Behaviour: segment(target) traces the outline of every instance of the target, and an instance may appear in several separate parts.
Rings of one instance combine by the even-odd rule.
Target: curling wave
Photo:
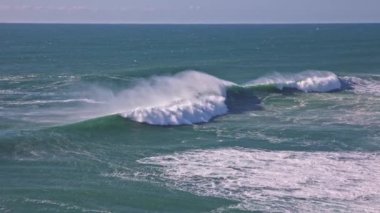
[[[138,122],[156,125],[179,125],[206,122],[216,116],[226,114],[228,110],[225,103],[226,97],[226,88],[235,84],[234,83],[222,80],[207,74],[195,71],[185,71],[172,76],[168,76],[154,77],[150,79],[139,82],[136,86],[119,94],[119,97],[121,97],[134,105],[130,110],[120,113],[121,116]]]

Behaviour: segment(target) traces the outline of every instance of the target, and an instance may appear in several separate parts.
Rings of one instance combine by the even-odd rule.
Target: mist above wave
[[[159,76],[140,81],[133,87],[118,94],[113,104],[119,109],[115,109],[124,117],[139,122],[157,125],[174,125],[189,124],[209,121],[213,117],[227,113],[228,109],[224,102],[226,97],[226,87],[234,84],[230,82],[222,80],[207,74],[195,71],[185,71],[172,76]]]

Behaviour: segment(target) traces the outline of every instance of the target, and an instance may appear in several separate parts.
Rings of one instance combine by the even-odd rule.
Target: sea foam
[[[159,166],[152,174],[146,174],[162,180],[175,188],[203,196],[219,197],[238,201],[239,205],[229,207],[252,211],[265,211],[269,209],[275,212],[298,212],[331,211],[376,212],[380,207],[380,168],[378,163],[380,159],[379,153],[343,152],[309,152],[279,151],[275,152],[240,148],[224,148],[211,150],[195,150],[172,154],[145,158],[138,161],[138,163]]]

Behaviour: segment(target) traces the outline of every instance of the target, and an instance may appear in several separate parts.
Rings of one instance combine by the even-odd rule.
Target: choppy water
[[[0,26],[0,212],[249,212],[253,211],[276,212],[305,212],[326,211],[349,212],[379,212],[380,206],[380,25],[96,25],[4,25]]]

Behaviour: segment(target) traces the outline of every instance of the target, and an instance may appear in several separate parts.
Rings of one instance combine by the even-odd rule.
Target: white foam
[[[122,116],[126,117],[138,122],[146,123],[154,125],[173,125],[190,124],[203,122],[207,122],[211,119],[216,116],[225,114],[228,110],[225,104],[224,105],[225,98],[221,96],[206,96],[204,97],[199,97],[196,99],[191,100],[189,99],[176,102],[169,105],[161,106],[138,108],[122,114]]]
[[[160,172],[154,174],[168,182],[175,188],[191,192],[198,195],[219,197],[238,201],[239,205],[230,207],[251,211],[258,210],[287,212],[304,211],[335,211],[376,212],[380,207],[380,153],[368,153],[352,152],[348,153],[330,152],[305,152],[283,151],[275,152],[236,148],[226,148],[213,150],[198,150],[168,155],[147,158],[137,161],[141,163],[161,166]]]
[[[141,81],[135,86],[116,95],[111,104],[116,109],[113,109],[124,117],[140,122],[156,125],[176,125],[189,124],[209,121],[213,117],[227,113],[227,108],[224,102],[226,94],[226,87],[234,83],[225,81],[209,75],[195,71],[185,71],[172,76],[167,76],[155,77]]]
[[[255,80],[249,82],[245,85],[250,86],[273,85],[277,87],[277,88],[281,90],[286,89],[296,89],[305,92],[327,92],[341,89],[341,83],[337,75],[332,72],[326,71],[306,71],[292,75],[285,75],[277,73],[273,75],[259,78]]]

